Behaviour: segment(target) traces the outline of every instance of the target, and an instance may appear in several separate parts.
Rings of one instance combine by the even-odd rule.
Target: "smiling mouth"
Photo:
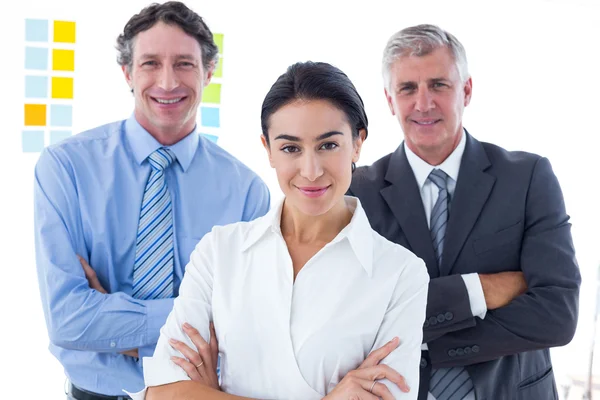
[[[441,121],[440,119],[436,119],[438,120],[420,121],[413,120],[411,121],[417,124],[417,125],[426,126],[431,126]]]
[[[184,100],[187,97],[182,97],[170,99],[162,99],[151,97],[153,100],[159,104],[164,104],[166,105],[178,103]]]

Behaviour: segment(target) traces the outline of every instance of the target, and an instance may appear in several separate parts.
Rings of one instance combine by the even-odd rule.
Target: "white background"
[[[418,23],[435,23],[455,34],[465,47],[473,80],[473,99],[464,116],[465,126],[478,140],[490,141],[510,149],[528,150],[548,157],[562,185],[573,228],[573,235],[583,278],[581,290],[579,324],[575,339],[567,346],[551,350],[559,385],[570,375],[584,375],[587,371],[592,338],[597,270],[600,263],[598,151],[600,74],[600,7],[597,0],[443,1],[337,1],[190,1],[186,3],[206,19],[213,32],[225,33],[220,144],[264,177],[276,200],[281,194],[260,142],[260,104],[271,85],[290,63],[307,60],[326,61],[338,66],[353,80],[365,102],[370,122],[369,133],[360,164],[367,164],[396,149],[403,136],[385,103],[380,72],[381,53],[389,36],[401,28]],[[140,0],[91,2],[68,0],[29,0],[12,3],[12,12],[3,7],[0,18],[1,61],[0,66],[0,112],[3,155],[0,159],[1,188],[0,205],[1,286],[0,293],[1,321],[0,336],[1,398],[23,395],[27,398],[63,399],[64,374],[60,365],[47,350],[48,340],[40,302],[34,260],[32,196],[34,167],[38,154],[22,154],[20,134],[23,124],[24,83],[24,18],[71,20],[77,21],[75,68],[74,130],[79,131],[131,115],[133,102],[116,61],[115,40],[130,16],[149,3]],[[595,374],[600,374],[600,346],[596,346]]]

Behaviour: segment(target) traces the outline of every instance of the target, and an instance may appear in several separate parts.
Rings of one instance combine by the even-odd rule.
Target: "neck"
[[[182,140],[192,132],[195,126],[194,124],[185,124],[175,127],[163,128],[153,125],[146,119],[140,116],[136,110],[135,117],[139,124],[163,146],[170,146]]]
[[[415,146],[412,146],[407,140],[406,142],[412,151],[420,158],[432,166],[437,166],[443,163],[453,152],[458,146],[462,138],[462,127],[460,127],[461,133],[455,136],[455,139],[451,146],[444,146],[432,148],[424,149],[420,149]]]
[[[288,240],[300,243],[308,243],[319,242],[328,243],[335,238],[344,227],[348,225],[352,217],[352,213],[349,208],[343,197],[339,203],[323,215],[316,216],[306,215],[292,205],[286,199],[284,202],[281,219],[281,228],[283,236]]]

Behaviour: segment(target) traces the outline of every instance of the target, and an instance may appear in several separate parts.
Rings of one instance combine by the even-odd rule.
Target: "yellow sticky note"
[[[218,48],[220,54],[223,54],[223,41],[224,35],[222,34],[213,34],[213,37],[214,41]]]
[[[52,69],[56,71],[74,71],[74,57],[75,53],[74,50],[56,49],[52,49]]]
[[[52,77],[52,81],[51,88],[52,98],[59,99],[73,99],[73,78],[67,77]]]
[[[69,21],[54,21],[54,42],[67,43],[76,43],[76,23]]]
[[[24,104],[24,122],[25,126],[46,126],[46,104]]]
[[[223,57],[220,57],[218,61],[217,66],[213,74],[214,78],[215,77],[221,78],[223,74]]]
[[[220,104],[221,96],[221,84],[212,83],[208,85],[208,86],[204,88],[202,99],[202,103]]]

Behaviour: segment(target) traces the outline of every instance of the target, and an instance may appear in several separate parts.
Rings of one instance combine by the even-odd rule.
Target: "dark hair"
[[[184,3],[176,1],[169,1],[162,4],[154,3],[144,8],[137,14],[130,18],[124,28],[124,32],[117,37],[117,47],[118,52],[117,61],[119,65],[131,68],[133,60],[133,40],[137,34],[153,27],[156,23],[161,22],[171,25],[175,25],[181,28],[185,32],[196,39],[200,45],[202,54],[202,60],[204,68],[208,70],[213,62],[216,64],[218,60],[218,49],[214,41],[212,33],[201,17],[196,13],[187,7]]]
[[[324,100],[328,101],[345,113],[352,130],[353,139],[359,138],[359,132],[362,128],[367,132],[368,121],[363,102],[355,87],[346,74],[336,67],[324,62],[313,62],[309,61],[296,63],[288,67],[287,71],[278,78],[267,94],[262,104],[261,117],[262,131],[268,145],[269,144],[268,131],[270,118],[277,110],[286,105],[297,100]]]

